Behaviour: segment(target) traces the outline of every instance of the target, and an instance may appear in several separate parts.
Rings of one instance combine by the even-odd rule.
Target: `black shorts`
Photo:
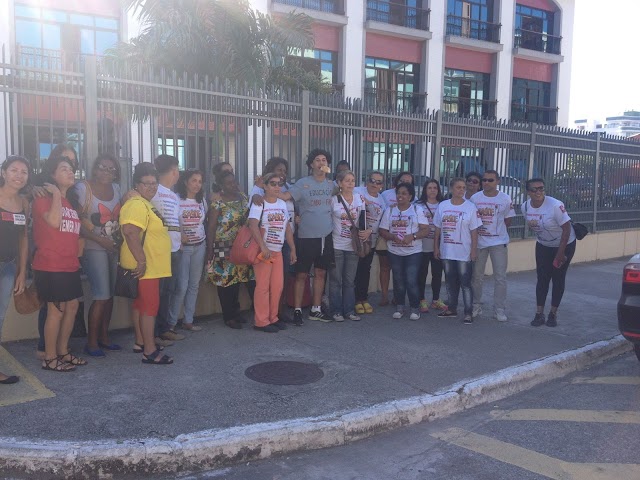
[[[54,272],[40,271],[34,270],[34,279],[39,299],[43,302],[59,303],[73,300],[82,297],[83,293],[80,274],[79,270],[75,272]]]
[[[334,263],[334,254],[332,238],[332,234],[329,234],[324,240],[324,251],[321,238],[296,238],[296,249],[297,261],[295,265],[295,269],[296,273],[309,273],[312,266],[319,269],[328,270]]]

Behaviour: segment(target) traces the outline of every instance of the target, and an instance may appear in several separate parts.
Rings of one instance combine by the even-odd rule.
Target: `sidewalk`
[[[250,424],[332,414],[435,392],[459,382],[618,335],[616,309],[624,260],[571,265],[556,328],[528,326],[535,311],[535,272],[509,274],[508,322],[503,324],[490,317],[493,286],[490,276],[485,280],[485,314],[468,327],[460,319],[438,319],[432,311],[416,322],[392,319],[393,307],[376,308],[378,297],[371,298],[376,313],[363,316],[363,321],[325,324],[306,320],[304,327],[291,327],[274,335],[253,330],[250,323],[242,330],[228,329],[218,317],[199,322],[202,332],[186,333],[186,339],[165,350],[176,359],[173,366],[142,365],[139,354],[131,353],[132,335],[129,331],[114,334],[113,341],[127,347],[100,360],[87,357],[90,364],[71,373],[44,372],[35,358],[35,340],[4,344],[5,349],[35,377],[25,378],[16,386],[0,388],[0,451],[4,437],[27,441],[118,441],[153,438],[169,440],[183,434]],[[256,363],[284,360],[314,363],[323,370],[325,376],[315,383],[298,386],[282,386],[259,383],[245,377],[245,370]],[[0,353],[0,371],[15,373],[8,356]],[[82,339],[72,339],[72,349],[80,352],[84,344]]]

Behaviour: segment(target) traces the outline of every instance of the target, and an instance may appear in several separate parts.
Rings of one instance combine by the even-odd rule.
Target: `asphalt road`
[[[269,480],[358,480],[389,479],[398,480],[453,479],[459,480],[568,479],[637,480],[640,476],[640,366],[634,354],[629,354],[493,404],[476,408],[444,420],[403,429],[346,446],[282,457],[220,470],[180,475],[182,479]]]

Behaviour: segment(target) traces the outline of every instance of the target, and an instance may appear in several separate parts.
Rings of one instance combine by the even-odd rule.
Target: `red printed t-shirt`
[[[78,242],[81,223],[78,215],[66,198],[62,197],[62,219],[58,228],[51,227],[45,220],[44,215],[51,207],[53,200],[51,196],[36,198],[32,203],[33,233],[36,250],[32,266],[34,270],[53,272],[74,272],[79,269],[78,250]]]

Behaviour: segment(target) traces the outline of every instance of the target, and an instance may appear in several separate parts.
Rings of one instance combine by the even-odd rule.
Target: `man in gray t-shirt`
[[[331,156],[326,150],[314,149],[309,154],[306,163],[312,174],[299,180],[286,192],[279,197],[285,200],[294,199],[300,219],[297,229],[297,242],[296,249],[298,256],[296,266],[296,281],[294,291],[294,324],[303,325],[301,309],[305,283],[311,267],[314,267],[313,301],[309,319],[327,322],[332,319],[321,311],[321,299],[325,284],[326,272],[333,262],[333,246],[331,236],[332,228],[331,201],[334,184],[326,175],[330,172]]]

